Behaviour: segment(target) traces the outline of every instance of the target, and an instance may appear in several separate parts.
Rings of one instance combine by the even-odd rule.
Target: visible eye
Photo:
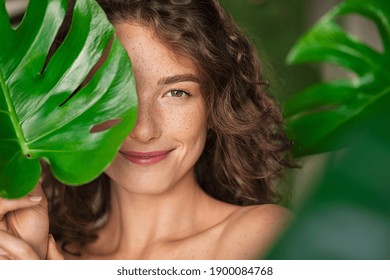
[[[171,90],[165,94],[165,96],[172,97],[178,97],[191,96],[188,92],[181,90]]]

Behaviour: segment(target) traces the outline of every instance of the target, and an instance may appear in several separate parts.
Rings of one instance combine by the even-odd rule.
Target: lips
[[[171,151],[172,150],[168,151],[156,151],[146,152],[126,151],[120,151],[120,152],[126,159],[135,164],[142,165],[148,165],[157,163],[161,161],[166,158]]]

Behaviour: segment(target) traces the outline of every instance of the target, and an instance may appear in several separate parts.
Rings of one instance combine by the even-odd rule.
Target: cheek
[[[206,118],[205,113],[204,106],[191,106],[187,110],[183,109],[181,113],[175,116],[169,117],[169,129],[176,139],[183,144],[184,147],[192,152],[190,149],[192,149],[198,153],[202,153],[205,143],[207,128]]]

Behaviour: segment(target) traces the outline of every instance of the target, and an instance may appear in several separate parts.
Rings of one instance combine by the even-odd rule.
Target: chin
[[[120,189],[132,194],[145,195],[156,195],[164,193],[171,189],[172,184],[166,183],[172,180],[163,179],[162,176],[157,175],[133,176],[127,178],[123,178],[123,176],[120,178],[115,177],[108,174],[111,180],[111,187],[119,190]]]

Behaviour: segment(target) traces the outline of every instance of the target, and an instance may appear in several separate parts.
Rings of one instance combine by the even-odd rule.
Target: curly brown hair
[[[238,205],[249,205],[269,203],[277,203],[282,196],[274,187],[273,180],[281,176],[283,168],[294,166],[288,157],[291,144],[284,133],[284,123],[277,103],[266,93],[267,83],[263,81],[261,68],[254,46],[232,20],[217,0],[97,0],[113,23],[129,21],[136,22],[151,28],[162,42],[175,52],[191,59],[196,63],[200,74],[203,94],[207,108],[208,126],[206,146],[195,167],[198,182],[205,192],[219,200]],[[82,246],[96,238],[96,231],[105,217],[109,213],[110,205],[109,179],[104,174],[96,180],[81,188],[77,188],[45,183],[45,189],[48,197],[50,208],[51,231],[56,238],[65,242],[71,242]]]

